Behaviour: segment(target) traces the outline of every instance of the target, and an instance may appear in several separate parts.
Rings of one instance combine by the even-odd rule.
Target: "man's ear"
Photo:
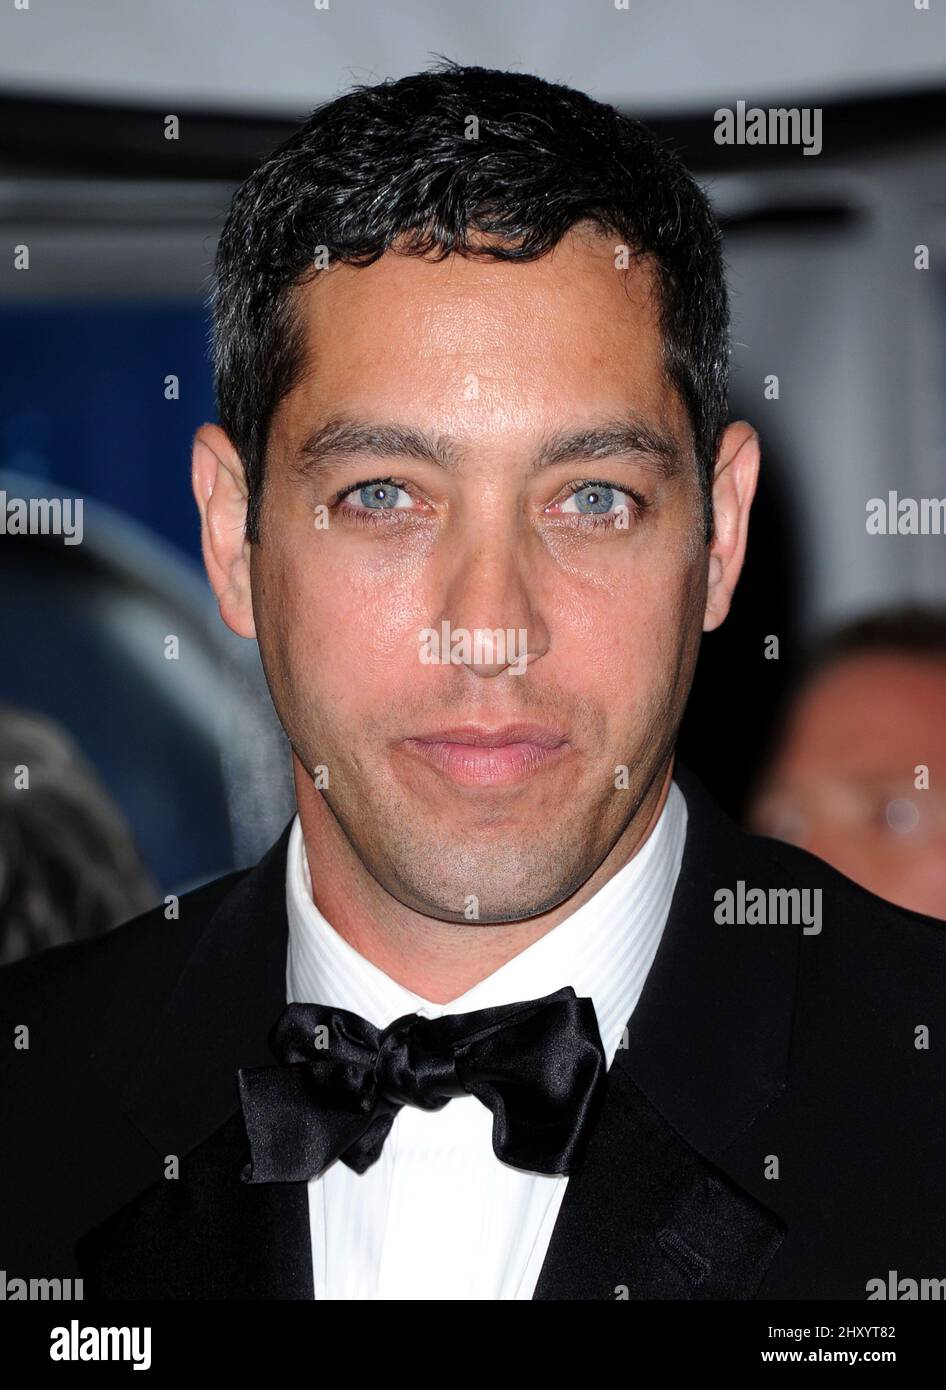
[[[757,483],[760,461],[759,435],[746,421],[730,423],[724,432],[718,452],[713,487],[714,536],[709,549],[708,585],[703,630],[710,631],[718,627],[727,616],[732,596],[742,568],[747,540],[749,514]]]
[[[255,637],[250,578],[251,545],[245,538],[247,506],[247,487],[241,460],[225,432],[218,425],[204,424],[197,430],[192,447],[192,486],[200,515],[202,552],[206,570],[224,622],[238,635],[249,638]]]

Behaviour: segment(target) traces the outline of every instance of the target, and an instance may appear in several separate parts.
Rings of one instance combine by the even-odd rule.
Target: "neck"
[[[603,861],[579,889],[546,913],[507,923],[478,924],[475,930],[414,911],[385,890],[363,864],[320,792],[293,753],[294,781],[315,905],[329,924],[360,954],[398,983],[433,1003],[447,1003],[466,992],[554,928],[598,892],[644,845],[660,816],[669,793],[674,761],[672,754],[664,771],[655,777],[638,810]]]

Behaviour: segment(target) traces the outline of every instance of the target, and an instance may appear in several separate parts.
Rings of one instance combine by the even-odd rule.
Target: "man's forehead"
[[[365,332],[384,331],[386,311],[409,318],[415,329],[431,328],[439,312],[450,321],[436,323],[438,335],[453,325],[462,341],[476,332],[480,317],[494,333],[483,342],[497,351],[502,345],[495,335],[500,329],[512,333],[524,319],[541,315],[551,318],[548,326],[570,331],[594,324],[595,329],[631,327],[639,333],[645,326],[656,330],[659,317],[656,272],[652,258],[634,256],[615,238],[572,231],[542,256],[521,261],[455,253],[438,258],[391,249],[367,267],[332,261],[296,291],[295,312],[320,330],[342,315],[348,327]]]
[[[691,433],[688,415],[666,378],[649,266],[636,261],[621,271],[614,268],[609,241],[599,237],[590,251],[581,235],[568,248],[561,242],[548,256],[526,262],[477,262],[454,254],[440,261],[390,252],[369,267],[340,266],[317,276],[299,291],[297,313],[304,336],[305,366],[282,413],[295,437],[337,414],[375,420],[401,416],[400,404],[413,406],[402,418],[417,420],[416,407],[437,398],[440,406],[452,402],[468,423],[479,414],[488,433],[493,431],[485,417],[491,410],[505,416],[511,433],[518,413],[527,431],[540,413],[572,429],[598,429],[608,421],[617,428],[626,415],[689,446]]]

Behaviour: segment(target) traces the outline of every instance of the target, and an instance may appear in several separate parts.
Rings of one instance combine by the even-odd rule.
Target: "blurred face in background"
[[[900,906],[946,920],[946,661],[897,652],[845,656],[823,670],[803,689],[789,715],[773,760],[750,812],[750,829],[809,850],[872,892]]]

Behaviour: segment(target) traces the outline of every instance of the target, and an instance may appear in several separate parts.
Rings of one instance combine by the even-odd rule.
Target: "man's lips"
[[[540,747],[554,748],[567,741],[564,733],[546,726],[533,723],[512,723],[500,726],[487,726],[472,723],[443,729],[427,734],[414,735],[410,741],[450,743],[495,748],[517,743],[530,743]]]
[[[404,749],[427,762],[452,781],[471,786],[498,785],[521,781],[561,758],[569,748],[567,738],[560,731],[536,724],[519,723],[501,726],[465,725],[409,737],[402,742]]]

